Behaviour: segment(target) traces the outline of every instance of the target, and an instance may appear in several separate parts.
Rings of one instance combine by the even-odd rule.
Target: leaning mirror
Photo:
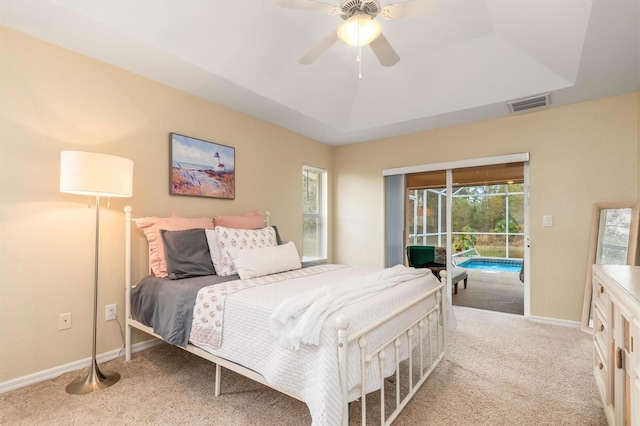
[[[582,316],[582,330],[591,331],[592,282],[592,264],[629,265],[638,265],[638,226],[640,207],[639,202],[613,202],[609,203],[596,203],[593,207],[589,250]]]

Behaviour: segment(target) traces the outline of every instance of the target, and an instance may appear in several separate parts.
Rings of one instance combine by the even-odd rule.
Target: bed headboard
[[[145,276],[153,274],[150,267],[150,259],[151,251],[146,237],[136,224],[145,218],[134,218],[132,214],[132,206],[125,206],[125,262],[126,260],[125,274],[134,284]],[[263,216],[263,222],[265,227],[270,226],[270,212],[266,211]],[[134,236],[132,229],[136,231]],[[127,285],[131,286],[132,282]]]

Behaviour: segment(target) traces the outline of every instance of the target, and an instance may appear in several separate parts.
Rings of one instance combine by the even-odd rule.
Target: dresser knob
[[[600,328],[600,332],[603,332],[605,328],[603,324],[601,324],[599,328]]]
[[[616,362],[615,362],[617,370],[618,369],[623,369],[624,365],[623,360],[623,349],[619,347],[617,348],[616,349]]]
[[[600,362],[598,365],[598,367],[601,371],[602,370],[604,366],[603,363]]]

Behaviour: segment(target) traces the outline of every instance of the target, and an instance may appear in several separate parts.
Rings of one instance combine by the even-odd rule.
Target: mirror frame
[[[600,214],[602,210],[609,209],[631,208],[632,210],[627,257],[627,265],[637,265],[638,261],[637,257],[638,253],[638,230],[639,224],[640,202],[635,201],[631,202],[616,202],[594,203],[592,211],[591,231],[589,243],[589,250],[587,264],[587,270],[585,286],[581,327],[583,331],[592,333],[593,329],[590,325],[592,302],[592,266],[596,263],[597,243],[600,223]]]

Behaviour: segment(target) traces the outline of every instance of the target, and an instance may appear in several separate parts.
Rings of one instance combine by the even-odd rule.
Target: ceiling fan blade
[[[412,0],[407,2],[397,3],[393,3],[383,7],[379,15],[383,18],[389,20],[404,18],[421,17],[435,14],[438,7],[435,1],[417,0]]]
[[[395,65],[400,59],[399,55],[398,55],[389,42],[382,33],[377,39],[370,43],[370,47],[371,47],[374,53],[382,65],[387,67]]]
[[[313,62],[338,40],[336,30],[328,35],[323,39],[299,60],[299,63],[306,65],[310,64]]]
[[[283,8],[290,9],[302,10],[321,13],[331,15],[339,15],[342,13],[340,8],[332,5],[311,0],[275,0],[276,5]]]

